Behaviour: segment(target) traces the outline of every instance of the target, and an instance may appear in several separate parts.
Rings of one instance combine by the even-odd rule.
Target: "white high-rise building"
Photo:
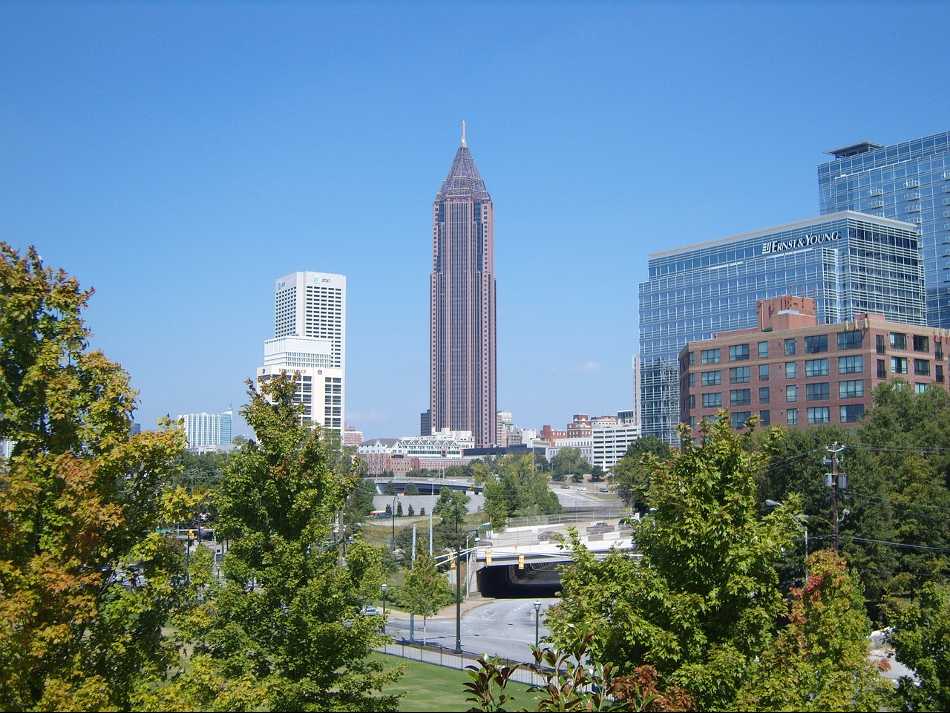
[[[615,465],[626,453],[629,447],[640,438],[640,426],[628,422],[619,424],[593,428],[591,434],[592,443],[593,465],[598,465],[606,472],[610,472]]]
[[[182,421],[188,445],[188,450],[199,453],[228,450],[231,446],[232,438],[232,410],[219,413],[209,413],[205,412],[185,414],[179,414],[176,419]]]
[[[264,343],[264,365],[257,370],[258,383],[284,372],[294,373],[300,377],[297,392],[297,401],[304,406],[303,423],[317,425],[342,436],[345,422],[346,292],[346,277],[338,274],[315,272],[295,272],[275,280],[274,338]]]

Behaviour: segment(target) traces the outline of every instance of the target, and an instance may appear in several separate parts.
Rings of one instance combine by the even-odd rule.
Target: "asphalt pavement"
[[[533,662],[531,648],[535,640],[535,618],[534,599],[497,599],[462,614],[461,625],[461,641],[463,650],[479,654],[484,653],[523,662]],[[426,629],[426,643],[455,648],[455,619],[429,619]],[[409,619],[390,617],[386,632],[395,639],[409,638]],[[548,632],[544,624],[544,617],[547,609],[558,602],[558,598],[541,598],[539,636],[544,639]],[[421,642],[423,638],[423,623],[421,617],[416,617],[415,638]]]

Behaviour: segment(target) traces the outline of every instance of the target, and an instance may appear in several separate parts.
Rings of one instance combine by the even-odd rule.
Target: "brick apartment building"
[[[733,428],[741,428],[752,414],[758,416],[762,425],[805,426],[833,423],[849,426],[859,422],[872,405],[874,388],[882,382],[902,380],[918,392],[932,387],[947,389],[948,357],[950,353],[950,330],[892,322],[877,314],[859,314],[855,320],[834,324],[818,324],[815,299],[787,296],[757,302],[758,327],[724,332],[709,340],[689,342],[680,353],[680,419],[694,428],[704,419],[714,418],[720,410],[728,411]]]

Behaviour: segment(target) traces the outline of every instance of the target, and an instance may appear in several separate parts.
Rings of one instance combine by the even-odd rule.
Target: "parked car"
[[[381,614],[379,608],[373,605],[368,605],[363,607],[362,614],[366,616],[377,616]]]

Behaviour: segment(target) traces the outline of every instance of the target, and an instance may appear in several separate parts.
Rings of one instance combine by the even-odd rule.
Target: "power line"
[[[935,547],[923,545],[904,543],[875,539],[852,536],[851,539],[855,541],[883,544],[897,547],[944,552],[950,552],[950,547]]]

